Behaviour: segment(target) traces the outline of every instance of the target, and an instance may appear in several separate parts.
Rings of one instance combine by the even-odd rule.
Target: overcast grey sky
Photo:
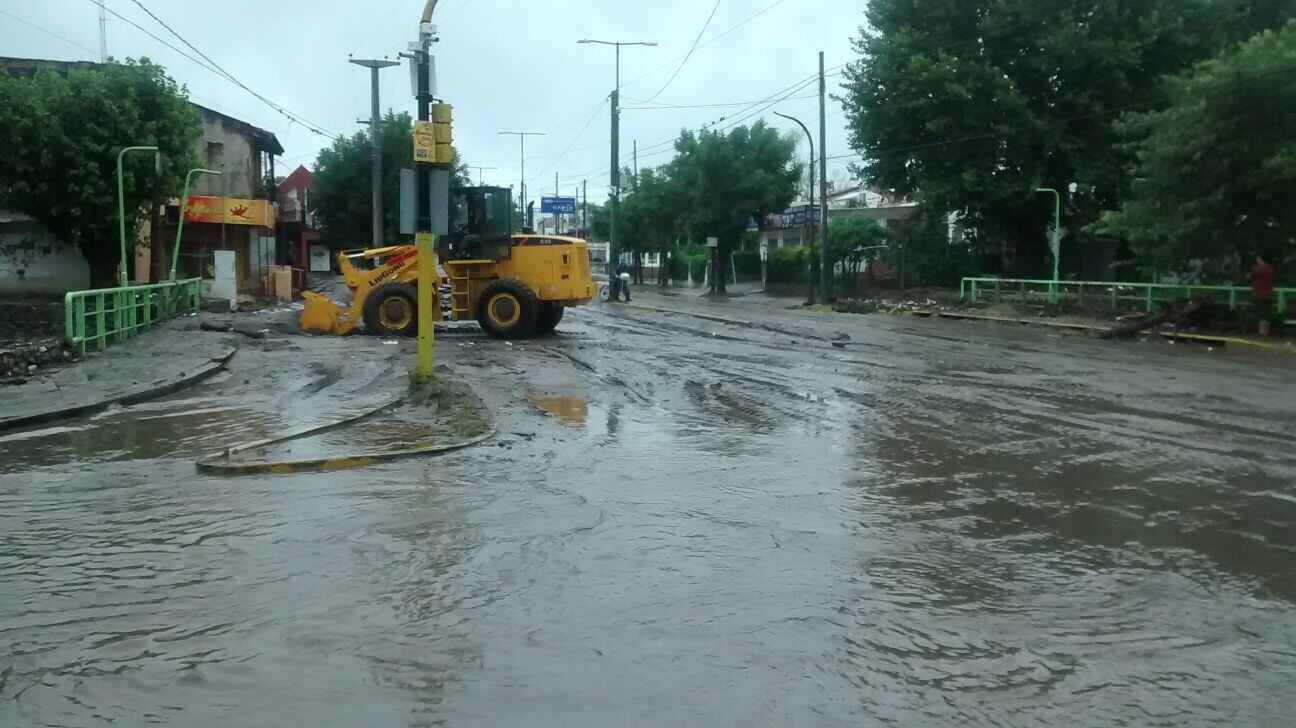
[[[712,12],[713,0],[441,0],[435,16],[442,41],[435,46],[440,94],[454,104],[456,143],[470,164],[499,168],[483,172],[486,183],[517,184],[519,173],[518,139],[496,135],[501,130],[541,131],[549,136],[527,139],[527,179],[532,194],[552,192],[556,171],[564,195],[588,178],[591,199],[604,197],[608,179],[610,126],[607,97],[614,84],[613,48],[575,43],[580,38],[658,42],[657,48],[625,48],[622,57],[623,107],[654,106],[622,113],[622,152],[629,156],[632,141],[639,140],[641,168],[668,161],[671,141],[681,129],[748,114],[764,107],[662,108],[757,101],[809,79],[817,70],[817,52],[823,50],[831,74],[853,58],[850,41],[864,21],[865,0],[721,0],[696,52],[667,85]],[[139,0],[186,39],[259,94],[334,133],[353,134],[369,110],[369,71],[349,65],[346,57],[393,57],[415,38],[421,0]],[[280,165],[308,164],[329,140],[291,122],[242,89],[110,14],[107,31],[108,50],[115,57],[148,57],[165,65],[197,101],[275,132],[286,149]],[[98,60],[99,41],[97,0],[0,0],[0,55],[71,60]],[[771,113],[776,109],[802,118],[818,136],[814,83],[759,116],[783,129],[800,129]],[[382,106],[412,111],[408,71],[403,67],[383,71]],[[180,48],[185,48],[131,0],[105,0],[106,7]],[[829,99],[828,154],[848,153],[840,107]],[[830,170],[844,170],[849,159],[830,161]],[[829,77],[829,93],[839,88],[842,77]],[[635,103],[656,95],[652,104]]]

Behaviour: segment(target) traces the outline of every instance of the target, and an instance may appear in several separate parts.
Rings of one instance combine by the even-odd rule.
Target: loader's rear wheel
[[[546,335],[552,333],[561,321],[565,310],[561,303],[553,302],[542,302],[534,330],[534,334],[538,336]]]
[[[370,292],[364,305],[363,314],[366,330],[371,334],[390,337],[411,336],[416,335],[418,325],[417,302],[417,290],[414,286],[398,281],[384,284]]]
[[[499,279],[487,285],[480,298],[478,308],[478,320],[484,331],[493,338],[506,339],[518,339],[528,337],[535,328],[541,305],[538,297],[532,289],[517,279]]]

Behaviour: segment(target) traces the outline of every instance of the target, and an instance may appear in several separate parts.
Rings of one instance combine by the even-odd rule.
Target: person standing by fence
[[[1276,270],[1263,253],[1256,252],[1255,257],[1255,265],[1250,272],[1252,284],[1252,294],[1255,313],[1258,320],[1258,332],[1260,336],[1269,336],[1274,298],[1274,284],[1276,277]]]

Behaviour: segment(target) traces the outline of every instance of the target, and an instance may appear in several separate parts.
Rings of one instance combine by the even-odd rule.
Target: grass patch
[[[435,406],[437,414],[437,429],[445,434],[459,438],[472,438],[486,433],[492,425],[486,415],[484,406],[469,387],[435,374],[429,377],[423,377],[413,370],[409,371],[409,403],[417,405]]]

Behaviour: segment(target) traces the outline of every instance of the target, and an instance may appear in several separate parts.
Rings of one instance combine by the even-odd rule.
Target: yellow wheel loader
[[[451,320],[476,320],[490,337],[516,339],[551,333],[561,321],[566,307],[582,305],[592,300],[598,290],[591,277],[587,242],[576,238],[511,232],[513,205],[510,189],[483,187],[458,190],[452,200],[452,234],[442,239],[437,248],[438,263],[445,274],[437,283],[449,283]],[[384,248],[340,253],[338,261],[354,300],[349,309],[315,292],[304,292],[306,304],[299,321],[303,331],[344,336],[362,326],[366,332],[384,336],[411,336],[417,333],[419,315],[428,315],[435,321],[443,320],[440,291],[434,292],[432,311],[418,311],[417,285],[418,253],[415,245]],[[367,271],[353,264],[358,258],[378,264]]]

